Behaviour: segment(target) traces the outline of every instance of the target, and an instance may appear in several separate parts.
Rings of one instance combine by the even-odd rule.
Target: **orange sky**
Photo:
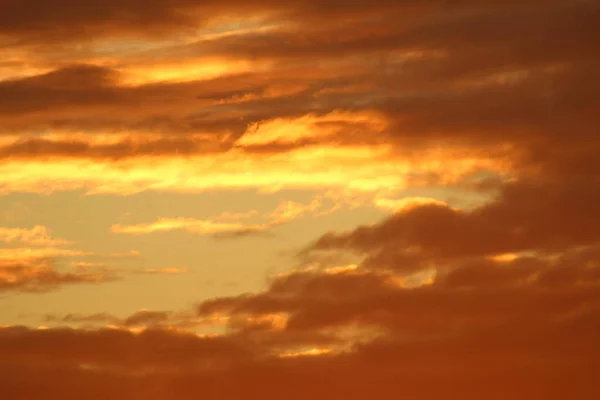
[[[597,117],[600,113],[599,4],[591,0],[352,1],[348,0],[0,0],[0,399],[61,399],[393,399],[585,400],[599,397],[600,267],[600,146]]]

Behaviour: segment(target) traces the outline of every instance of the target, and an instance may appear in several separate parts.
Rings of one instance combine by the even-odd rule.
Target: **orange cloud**
[[[44,292],[52,290],[64,285],[88,283],[100,283],[110,281],[116,279],[113,275],[101,270],[79,270],[66,272],[62,272],[56,268],[53,262],[48,259],[31,259],[23,261],[0,260],[0,291]]]
[[[243,232],[254,233],[264,231],[268,227],[260,225],[246,225],[235,223],[226,223],[203,220],[199,220],[188,218],[162,218],[153,223],[124,226],[119,224],[111,226],[111,230],[116,233],[121,233],[137,235],[153,233],[154,232],[165,232],[177,230],[184,230],[193,233],[208,235],[212,235],[228,233],[229,234]]]
[[[83,251],[63,248],[51,247],[40,247],[36,248],[4,248],[0,249],[0,260],[25,260],[60,257],[79,257],[92,255],[92,253]]]
[[[9,243],[12,242],[19,242],[24,244],[40,246],[55,246],[69,244],[72,242],[62,239],[55,239],[51,237],[49,229],[43,226],[37,225],[30,229],[20,228],[10,228],[0,227],[0,241]]]
[[[28,373],[20,378],[44,383],[40,370],[54,377],[50,386],[52,394],[62,393],[63,385],[94,379],[103,383],[89,383],[90,390],[106,386],[116,388],[127,385],[143,392],[148,384],[152,387],[150,394],[159,388],[182,393],[190,398],[201,391],[212,390],[231,398],[259,384],[267,398],[277,398],[302,375],[306,379],[300,389],[300,398],[315,390],[328,395],[343,394],[351,399],[359,399],[369,392],[384,396],[402,382],[404,392],[417,399],[431,399],[442,396],[450,388],[472,400],[487,392],[487,382],[504,382],[502,396],[509,394],[519,398],[558,398],[574,389],[568,384],[577,381],[576,394],[596,393],[592,362],[599,353],[595,343],[598,308],[585,306],[597,303],[600,275],[597,266],[585,266],[597,257],[597,249],[566,254],[555,260],[523,258],[501,263],[479,259],[471,264],[452,265],[430,285],[410,288],[391,284],[388,275],[369,268],[357,274],[352,270],[333,274],[305,271],[276,277],[264,292],[202,302],[197,310],[201,318],[217,312],[230,317],[230,331],[217,336],[205,337],[182,331],[158,328],[174,316],[167,312],[142,310],[124,319],[128,326],[116,329],[35,329],[8,327],[0,328],[0,347],[3,363]],[[347,341],[356,339],[347,333],[351,330],[368,332],[368,326],[377,327],[378,333],[348,346]],[[239,379],[235,389],[222,389],[233,374]],[[79,320],[109,320],[105,314],[86,317],[68,317]],[[273,323],[281,313],[286,313],[285,323],[273,330]],[[436,387],[422,385],[434,379]],[[153,352],[158,347],[169,351]],[[182,390],[181,381],[189,382]],[[327,385],[320,379],[327,375]],[[151,330],[137,327],[154,326]]]
[[[127,195],[149,191],[184,193],[246,189],[269,192],[285,189],[314,191],[314,202],[285,202],[271,212],[226,213],[206,219],[161,218],[149,223],[113,225],[112,232],[127,234],[178,231],[217,236],[262,232],[305,216],[317,217],[342,207],[373,206],[391,212],[380,221],[350,228],[337,221],[300,253],[298,262],[311,261],[307,266],[272,276],[263,289],[248,293],[211,294],[214,298],[200,300],[193,313],[143,309],[125,316],[104,312],[102,301],[91,314],[52,315],[38,327],[0,326],[0,398],[61,400],[75,396],[91,400],[128,398],[317,399],[536,399],[551,400],[599,398],[598,373],[600,317],[600,214],[598,116],[600,105],[598,2],[581,0],[462,0],[449,6],[449,1],[245,0],[87,0],[0,0],[0,194],[82,191],[88,194]],[[0,249],[0,293],[10,293],[9,315],[21,307],[47,308],[46,296],[29,296],[19,292],[46,292],[70,285],[99,283],[121,278],[126,269],[105,266],[101,261],[141,257],[138,251],[105,254],[68,248],[45,227],[0,228],[0,241],[17,247]],[[153,284],[184,269],[142,267],[128,270],[131,274],[157,274]],[[454,207],[453,193],[473,194],[472,207]],[[54,304],[76,304],[78,296],[62,292]]]
[[[385,117],[372,111],[356,112],[347,112],[335,111],[324,116],[308,115],[293,119],[275,119],[251,125],[243,136],[236,142],[236,146],[244,147],[266,145],[275,143],[284,144],[293,144],[302,140],[321,139],[345,133],[345,128],[351,126],[357,129],[363,129],[368,132],[383,132],[386,128],[387,122]]]
[[[399,199],[394,199],[383,197],[379,197],[374,199],[374,203],[376,207],[377,207],[395,212],[399,212],[406,211],[419,206],[425,205],[429,205],[448,206],[445,202],[432,198],[418,197],[411,197]]]
[[[187,273],[187,269],[185,268],[163,268],[161,269],[147,269],[143,271],[144,273],[151,274],[167,274],[167,275],[171,274],[175,274],[175,275],[179,274],[183,274]]]
[[[118,317],[104,312],[91,314],[80,314],[74,313],[62,315],[52,314],[48,314],[44,316],[44,323],[55,327],[76,326],[82,329],[116,329],[123,330],[135,333],[139,333],[148,329],[160,329],[175,332],[186,333],[200,337],[204,337],[206,328],[213,330],[225,322],[216,317],[205,318],[199,317],[190,312],[179,312],[142,309],[129,315],[122,317]]]
[[[524,181],[509,183],[502,187],[496,199],[472,210],[458,210],[437,202],[424,204],[398,211],[387,219],[377,224],[360,227],[350,232],[342,233],[331,232],[322,236],[313,246],[313,250],[350,249],[370,255],[376,264],[384,265],[389,263],[401,266],[406,263],[407,267],[420,260],[425,261],[433,257],[458,258],[473,256],[495,256],[506,253],[535,252],[559,252],[575,247],[595,244],[600,237],[595,227],[598,215],[592,211],[591,205],[600,200],[598,191],[590,189],[586,182],[556,181],[550,182],[530,182]],[[544,198],[553,200],[542,202]]]
[[[199,81],[213,79],[220,76],[238,74],[259,68],[260,66],[244,60],[237,60],[201,59],[197,61],[188,60],[185,64],[180,63],[164,64],[150,64],[134,65],[120,69],[122,76],[122,84],[136,86],[155,83],[174,82],[182,82]]]
[[[279,355],[280,357],[285,358],[293,357],[314,356],[321,356],[326,355],[331,353],[332,351],[331,349],[315,348],[307,350],[291,353],[284,353]]]
[[[37,161],[31,160],[9,161],[0,164],[0,182],[4,192],[16,191],[49,193],[57,191],[87,189],[89,193],[109,193],[130,194],[150,190],[189,192],[197,192],[213,189],[249,189],[276,190],[282,188],[345,188],[357,191],[376,191],[392,187],[401,188],[418,181],[420,175],[424,180],[432,174],[439,174],[441,182],[450,183],[467,174],[482,168],[505,169],[504,165],[477,155],[468,155],[458,158],[451,158],[456,151],[450,151],[445,156],[441,150],[430,154],[422,154],[419,160],[394,158],[388,146],[367,147],[351,147],[319,146],[297,149],[268,157],[236,150],[232,150],[225,153],[185,157],[137,157],[133,159],[120,161],[60,160]],[[454,162],[451,169],[443,166],[443,156]],[[155,174],[156,167],[161,170],[161,174]]]

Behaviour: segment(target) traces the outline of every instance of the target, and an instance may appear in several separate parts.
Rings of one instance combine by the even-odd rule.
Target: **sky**
[[[284,0],[0,0],[0,398],[10,400],[119,399],[264,399],[557,400],[598,398],[600,307],[600,99],[600,4],[594,0]]]

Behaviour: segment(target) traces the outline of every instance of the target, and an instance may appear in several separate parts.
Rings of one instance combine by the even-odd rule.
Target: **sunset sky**
[[[600,397],[600,2],[589,0],[0,0],[0,400],[96,400],[223,399],[592,400]]]

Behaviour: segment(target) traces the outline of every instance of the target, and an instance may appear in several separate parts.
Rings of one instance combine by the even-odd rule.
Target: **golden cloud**
[[[70,244],[72,242],[62,239],[55,239],[50,236],[50,230],[43,226],[37,225],[30,229],[22,228],[10,228],[0,227],[0,241],[9,243],[12,242],[19,242],[24,244],[40,246],[54,246]]]

